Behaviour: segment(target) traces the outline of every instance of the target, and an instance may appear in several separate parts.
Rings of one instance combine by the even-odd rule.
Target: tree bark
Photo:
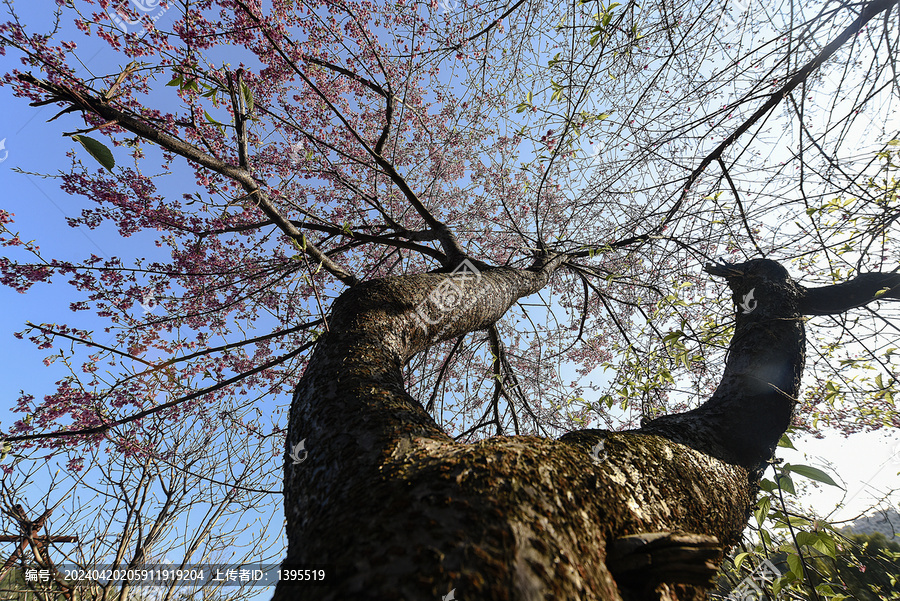
[[[327,333],[319,342],[293,397],[285,458],[285,508],[289,549],[284,568],[324,568],[326,580],[317,584],[280,582],[275,600],[385,600],[389,599],[542,600],[704,599],[711,561],[710,547],[726,548],[738,542],[747,522],[759,472],[793,415],[802,364],[803,328],[799,310],[810,292],[792,282],[784,269],[769,260],[706,269],[729,280],[737,306],[747,307],[745,288],[754,286],[758,305],[748,314],[738,309],[736,331],[722,384],[705,406],[681,416],[667,416],[633,432],[580,431],[556,441],[527,436],[494,438],[470,445],[456,444],[404,389],[401,367],[416,353],[434,343],[493,325],[516,300],[542,289],[563,259],[556,256],[525,270],[473,267],[454,274],[432,273],[369,281],[350,288],[334,304]],[[634,542],[668,546],[652,561],[626,548]],[[679,531],[701,536],[664,536]]]

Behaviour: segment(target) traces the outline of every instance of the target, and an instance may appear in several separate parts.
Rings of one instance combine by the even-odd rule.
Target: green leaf
[[[204,115],[208,122],[217,127],[224,136],[224,124],[221,123],[215,120],[208,112],[204,111]]]
[[[757,509],[754,514],[758,524],[761,525],[764,521],[768,515],[771,505],[771,499],[767,496],[763,496],[757,503]]]
[[[809,532],[801,531],[796,533],[797,544],[800,546],[812,546],[818,541],[818,537],[814,534]]]
[[[789,471],[800,475],[812,480],[818,481],[823,483],[843,489],[840,485],[835,482],[830,476],[820,469],[808,466],[785,464],[784,468],[785,472]]]
[[[799,556],[794,554],[789,554],[787,557],[787,562],[792,572],[797,575],[802,576],[803,574],[802,564],[801,560]]]
[[[779,594],[782,588],[783,579],[779,578],[773,583],[772,593],[775,598],[779,598]]]
[[[782,491],[792,494],[796,496],[796,492],[792,480],[787,471],[783,471],[780,475],[776,480]]]
[[[555,101],[559,101],[563,100],[563,86],[554,81],[551,81],[551,87],[554,91],[551,96],[551,100]]]
[[[811,526],[811,522],[808,520],[800,517],[790,516],[785,522],[782,518],[781,524],[778,526],[782,528],[786,528],[789,526],[796,528],[805,528]]]
[[[247,106],[248,112],[252,112],[254,107],[254,101],[252,92],[245,82],[241,81],[241,90],[242,94]]]
[[[836,559],[837,547],[836,541],[828,534],[824,532],[820,532],[817,536],[817,540],[813,545],[814,548],[833,559]]]
[[[874,298],[878,298],[882,296],[891,290],[891,288],[887,287],[885,287],[875,292]]]
[[[94,139],[87,136],[77,134],[70,137],[80,143],[88,152],[92,156],[107,170],[111,171],[115,165],[115,160],[110,150],[102,143]]]
[[[826,381],[826,389],[825,402],[832,403],[840,394],[840,390],[832,381]]]
[[[667,342],[671,340],[676,340],[681,337],[687,335],[681,330],[677,330],[669,333],[663,338],[663,342]]]
[[[778,447],[796,449],[790,440],[786,433],[782,435],[782,436],[778,443]]]

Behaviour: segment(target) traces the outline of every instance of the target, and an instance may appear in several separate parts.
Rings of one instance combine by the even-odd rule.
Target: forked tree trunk
[[[455,274],[425,274],[369,281],[349,289],[334,303],[327,333],[319,342],[292,400],[286,455],[285,490],[288,548],[285,568],[324,568],[325,583],[277,586],[275,600],[461,600],[539,600],[702,599],[720,549],[737,543],[747,522],[759,471],[792,417],[802,361],[803,329],[799,316],[810,296],[822,315],[870,301],[891,275],[867,282],[856,305],[812,293],[794,284],[781,267],[769,260],[707,270],[728,278],[738,304],[752,285],[756,287],[754,312],[737,312],[737,329],[722,384],[704,408],[651,422],[644,430],[614,433],[595,430],[572,433],[557,441],[525,436],[495,438],[469,445],[455,443],[404,389],[401,367],[415,354],[438,342],[490,326],[518,299],[540,290],[563,259],[556,257],[527,270],[499,268]],[[687,532],[701,537],[669,537],[650,567],[646,555],[628,551],[623,535]],[[591,451],[603,439],[603,455]]]

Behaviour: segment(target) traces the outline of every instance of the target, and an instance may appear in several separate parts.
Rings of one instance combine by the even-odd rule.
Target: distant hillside
[[[871,534],[876,532],[880,532],[889,540],[900,541],[900,512],[893,508],[886,511],[882,511],[872,515],[863,517],[853,522],[840,530],[861,534]]]

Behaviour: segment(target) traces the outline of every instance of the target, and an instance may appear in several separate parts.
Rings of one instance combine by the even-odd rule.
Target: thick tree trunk
[[[740,305],[743,285],[757,284],[758,313],[740,315],[722,386],[704,407],[688,414],[657,419],[642,431],[614,433],[594,430],[572,433],[557,441],[528,437],[497,437],[472,445],[455,444],[404,389],[401,369],[411,356],[436,342],[490,326],[517,300],[542,288],[562,259],[558,258],[526,270],[499,268],[459,274],[425,274],[367,282],[350,288],[334,304],[328,332],[319,343],[293,398],[286,452],[285,495],[288,541],[286,568],[324,568],[325,583],[278,584],[275,600],[438,600],[453,590],[458,600],[543,600],[702,599],[718,550],[709,548],[711,542],[726,547],[738,542],[749,515],[759,465],[767,459],[792,415],[802,362],[802,323],[797,312],[806,290],[794,285],[781,267],[769,261],[709,272],[728,277]],[[662,538],[664,550],[654,559],[627,549],[627,535],[675,532],[704,535],[698,539]],[[603,457],[591,451],[603,439]],[[308,455],[296,453],[301,440]]]

